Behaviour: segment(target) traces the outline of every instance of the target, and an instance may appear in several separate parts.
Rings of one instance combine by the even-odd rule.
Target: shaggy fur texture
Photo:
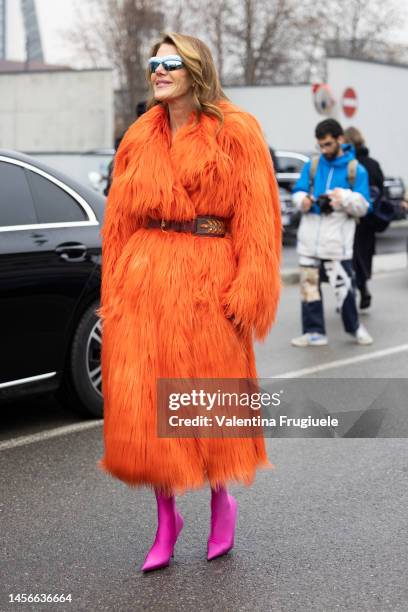
[[[216,136],[219,120],[203,114],[198,124],[193,113],[187,125],[180,129],[172,142],[166,110],[156,105],[129,128],[116,155],[113,181],[108,199],[102,232],[103,246],[101,316],[103,323],[102,367],[104,403],[104,457],[97,463],[100,468],[130,485],[156,486],[166,493],[201,487],[207,482],[212,486],[232,480],[252,484],[257,467],[275,467],[268,461],[263,438],[161,438],[157,437],[156,378],[257,378],[252,336],[264,340],[275,318],[280,291],[281,222],[278,190],[268,149],[256,118],[223,100],[220,105],[225,115],[224,125]],[[143,227],[147,216],[167,219],[188,220],[197,215],[232,216],[231,230],[224,238],[193,235]],[[226,317],[233,314],[239,329]]]

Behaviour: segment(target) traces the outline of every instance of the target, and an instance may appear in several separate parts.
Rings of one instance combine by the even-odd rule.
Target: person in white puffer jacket
[[[357,162],[353,146],[344,144],[343,128],[335,119],[327,119],[318,124],[315,131],[317,142],[322,154],[305,165],[299,179],[293,189],[293,201],[302,214],[297,239],[297,251],[299,255],[303,335],[292,340],[292,345],[299,347],[327,345],[328,341],[326,333],[321,292],[321,281],[328,281],[335,291],[338,309],[341,314],[345,331],[350,334],[358,344],[371,344],[373,340],[363,325],[359,323],[356,302],[354,272],[352,262],[354,237],[357,220],[372,209],[367,170]]]

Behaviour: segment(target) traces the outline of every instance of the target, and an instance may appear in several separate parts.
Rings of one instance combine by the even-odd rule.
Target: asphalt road
[[[53,430],[80,421],[49,400],[3,407],[0,452],[0,526],[2,535],[0,589],[0,610],[5,612],[11,609],[96,611],[183,610],[318,612],[338,611],[401,612],[408,611],[408,523],[408,443],[402,428],[390,437],[382,437],[382,422],[370,438],[267,439],[268,454],[276,469],[259,472],[253,487],[231,487],[239,505],[235,548],[227,556],[209,563],[205,560],[209,523],[209,493],[207,488],[178,497],[178,505],[186,523],[175,550],[175,557],[169,568],[144,575],[139,570],[155,533],[155,507],[152,494],[147,489],[132,489],[98,471],[95,465],[102,453],[101,423],[87,423],[90,428],[55,437],[47,437]],[[372,347],[358,347],[343,333],[331,293],[325,290],[325,305],[330,344],[326,347],[299,350],[290,346],[289,339],[300,331],[298,286],[285,288],[276,326],[264,344],[256,347],[259,377],[294,376],[306,370],[313,379],[345,378],[351,389],[359,377],[366,377],[368,386],[380,378],[407,378],[408,327],[407,318],[408,274],[404,271],[376,277],[372,283],[374,302],[372,312],[364,318],[376,341]],[[72,593],[72,604],[9,604],[9,593]],[[43,438],[27,440],[21,436],[43,431]]]

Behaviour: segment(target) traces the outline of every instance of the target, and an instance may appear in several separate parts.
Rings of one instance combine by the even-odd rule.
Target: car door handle
[[[84,261],[86,257],[87,252],[87,248],[85,245],[78,243],[67,243],[59,245],[54,250],[59,254],[60,258],[66,260],[64,261],[77,262]]]

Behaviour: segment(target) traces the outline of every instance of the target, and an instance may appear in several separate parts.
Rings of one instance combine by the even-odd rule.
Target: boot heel
[[[178,512],[177,511],[176,518],[176,541],[184,525],[184,521],[180,513]],[[171,556],[172,557],[174,557],[174,550],[176,542],[175,542]]]
[[[228,498],[230,505],[228,516],[223,518],[223,538],[219,537],[216,539],[213,535],[213,525],[217,516],[212,517],[211,527],[212,527],[210,536],[208,540],[207,557],[208,561],[226,554],[234,547],[235,531],[237,516],[237,503],[234,497],[228,494]],[[216,514],[217,510],[213,513]]]

